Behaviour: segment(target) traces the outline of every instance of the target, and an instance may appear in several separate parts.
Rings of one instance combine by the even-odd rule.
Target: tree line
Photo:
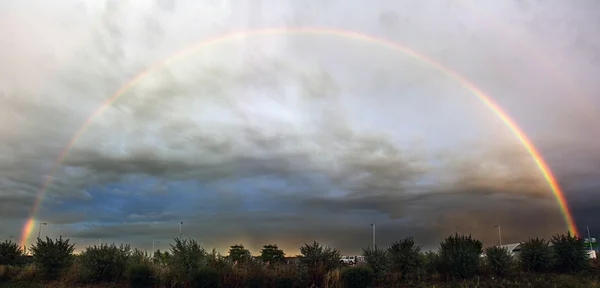
[[[126,245],[104,244],[86,247],[78,256],[74,254],[74,244],[62,237],[39,239],[30,248],[33,257],[24,257],[23,249],[11,240],[0,243],[0,282],[29,281],[28,283],[62,283],[68,287],[109,283],[133,287],[361,287],[425,287],[451,285],[458,283],[485,283],[476,287],[554,287],[559,281],[567,281],[571,287],[590,287],[591,283],[598,283],[598,262],[589,259],[583,238],[566,233],[554,236],[549,240],[533,238],[521,243],[519,254],[513,255],[505,248],[496,246],[483,249],[482,242],[469,235],[450,235],[439,244],[437,251],[424,252],[411,236],[394,242],[388,248],[372,247],[363,249],[364,263],[347,268],[340,263],[341,253],[337,249],[314,242],[304,244],[300,249],[297,263],[286,261],[285,253],[275,244],[264,245],[259,255],[255,257],[241,244],[231,245],[227,255],[222,255],[215,250],[207,251],[196,240],[175,238],[168,251],[157,250],[150,253]]]

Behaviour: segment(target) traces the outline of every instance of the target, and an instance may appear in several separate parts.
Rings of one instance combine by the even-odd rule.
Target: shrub
[[[279,249],[277,245],[271,244],[269,245],[264,245],[261,251],[261,253],[260,257],[262,261],[272,263],[278,263],[282,262],[285,258],[285,254],[283,250]]]
[[[440,258],[442,265],[440,271],[453,278],[466,278],[471,277],[476,273],[481,253],[482,253],[482,244],[480,241],[468,236],[455,234],[454,236],[449,236],[440,244],[439,251]]]
[[[566,235],[564,234],[553,236],[551,241],[555,259],[555,266],[558,271],[563,272],[580,272],[589,268],[589,261],[583,238],[571,235],[569,231]]]
[[[389,267],[390,262],[389,255],[387,250],[381,249],[376,246],[374,247],[370,247],[363,250],[363,255],[368,266],[372,269],[376,276],[383,274]]]
[[[341,254],[337,249],[321,245],[315,241],[311,244],[306,244],[300,248],[301,255],[299,257],[302,268],[303,269],[299,271],[301,276],[302,280],[307,281],[304,286],[310,287],[311,285],[320,286],[324,283],[326,274],[330,271],[342,265],[340,263]]]
[[[127,273],[127,278],[131,288],[135,288],[139,287],[140,288],[153,287],[157,281],[156,280],[156,276],[152,267],[148,264],[143,264],[137,263],[139,264],[133,264],[128,268]]]
[[[420,253],[421,247],[415,244],[413,237],[408,237],[402,240],[394,242],[388,249],[388,256],[389,254],[392,270],[395,272],[400,272],[401,279],[405,279],[408,274],[413,274],[421,265]]]
[[[177,273],[180,277],[185,276],[189,276],[193,272],[195,272],[199,269],[206,266],[206,252],[194,239],[182,240],[175,238],[175,245],[171,245],[171,253],[170,262],[171,266]]]
[[[251,256],[249,250],[244,248],[244,246],[240,244],[235,244],[237,245],[230,246],[229,255],[230,260],[234,262],[246,262],[250,260]]]
[[[139,249],[135,248],[136,249],[133,249],[130,256],[129,257],[129,263],[132,264],[150,264],[152,259],[148,253]]]
[[[218,270],[221,270],[227,267],[231,264],[226,257],[223,256],[213,248],[211,252],[207,254],[207,265]]]
[[[299,256],[301,263],[306,266],[311,267],[322,266],[328,271],[335,268],[339,267],[340,265],[341,254],[337,249],[326,246],[321,245],[315,241],[311,244],[306,244],[300,248],[301,256]]]
[[[552,250],[549,246],[549,242],[548,242],[543,239],[535,238],[536,239],[531,238],[521,244],[520,247],[519,259],[523,269],[529,272],[543,272],[548,270],[552,266],[553,260]]]
[[[485,254],[486,258],[485,257],[486,264],[492,273],[498,276],[503,276],[507,275],[512,266],[512,258],[509,252],[506,248],[502,247],[495,246],[493,247],[489,247],[485,250]]]
[[[422,254],[423,267],[426,273],[430,275],[432,275],[438,273],[441,267],[442,263],[441,264],[441,259],[438,253],[431,251],[429,251]]]
[[[42,277],[48,279],[52,279],[60,276],[65,270],[71,266],[73,260],[74,244],[70,244],[68,239],[63,239],[62,236],[54,241],[48,237],[44,240],[38,238],[36,243],[31,246],[31,249],[36,267],[41,274]]]
[[[344,269],[341,275],[342,282],[344,287],[349,288],[361,288],[372,287],[374,280],[374,272],[370,268],[362,266],[357,266],[355,267],[351,267]]]
[[[114,244],[102,244],[98,246],[95,245],[87,248],[79,256],[79,262],[82,272],[83,280],[96,283],[105,281],[109,282],[121,280],[123,278],[127,265],[130,254],[130,249],[128,245],[118,247]]]
[[[220,278],[218,271],[212,268],[207,267],[203,267],[193,272],[191,276],[190,283],[189,287],[198,288],[211,288],[218,287]]]
[[[6,240],[6,241],[0,243],[0,265],[16,265],[19,261],[23,253],[21,248],[16,242]]]

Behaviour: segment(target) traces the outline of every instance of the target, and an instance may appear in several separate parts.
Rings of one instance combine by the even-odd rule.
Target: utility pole
[[[590,249],[591,252],[593,250],[592,243],[592,239],[590,235],[590,233],[589,226],[586,226],[587,231],[588,235],[588,238]]]

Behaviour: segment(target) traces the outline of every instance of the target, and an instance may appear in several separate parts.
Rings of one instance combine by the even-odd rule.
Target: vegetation
[[[71,265],[73,261],[74,244],[69,243],[69,239],[64,239],[61,237],[54,241],[47,236],[45,241],[37,237],[37,242],[31,246],[31,250],[36,267],[36,271],[39,271],[43,279],[54,279],[60,277]]]
[[[588,260],[582,238],[568,234],[554,236],[550,241],[536,238],[524,242],[517,257],[512,256],[506,249],[499,247],[488,247],[483,255],[481,242],[469,236],[455,234],[446,238],[440,245],[438,251],[421,252],[421,247],[410,237],[396,241],[386,248],[372,247],[363,249],[364,263],[343,268],[340,262],[341,253],[336,249],[315,242],[301,246],[297,262],[285,261],[284,253],[274,244],[264,245],[259,257],[253,257],[243,245],[237,244],[230,247],[228,255],[224,256],[214,250],[207,251],[193,239],[176,239],[168,252],[155,251],[151,255],[142,250],[132,249],[127,245],[106,245],[87,247],[80,255],[74,256],[74,245],[67,239],[40,239],[31,247],[34,263],[26,265],[14,260],[22,256],[22,249],[11,242],[0,243],[0,252],[9,251],[2,254],[0,269],[0,287],[245,287],[267,287],[271,288],[288,287],[326,287],[330,288],[361,287],[600,287],[600,260]]]
[[[17,265],[23,253],[21,248],[16,242],[6,240],[5,242],[0,242],[0,265]]]

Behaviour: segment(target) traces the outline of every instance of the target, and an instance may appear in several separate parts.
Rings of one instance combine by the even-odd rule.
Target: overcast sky
[[[52,177],[36,219],[46,223],[42,235],[71,237],[79,250],[98,241],[130,244],[143,249],[168,247],[183,220],[183,237],[193,237],[209,249],[213,247],[225,252],[227,246],[241,243],[256,253],[263,244],[275,243],[294,256],[301,244],[315,240],[351,254],[371,244],[371,223],[376,223],[378,245],[385,245],[410,235],[429,250],[450,233],[471,233],[489,246],[498,242],[496,225],[501,225],[504,244],[567,231],[555,198],[531,157],[501,120],[459,83],[430,66],[376,44],[335,35],[280,33],[221,42],[192,52],[147,75],[92,121],[66,154],[55,174],[48,174],[68,141],[98,107],[125,83],[157,61],[202,40],[245,29],[277,27],[322,27],[352,31],[397,42],[428,56],[464,76],[489,95],[522,127],[547,161],[563,189],[581,232],[589,225],[593,235],[600,235],[599,207],[600,193],[600,107],[600,22],[598,1],[441,1],[328,1],[206,0],[69,1],[17,0],[0,2],[0,239],[19,237],[43,180]]]

